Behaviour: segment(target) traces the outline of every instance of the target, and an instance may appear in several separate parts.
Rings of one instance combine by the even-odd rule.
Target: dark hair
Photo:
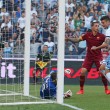
[[[104,16],[99,20],[103,21],[102,20],[110,21],[110,20],[109,16]]]
[[[58,72],[54,71],[51,73],[51,77],[52,81],[56,80],[57,78],[57,73]]]
[[[91,21],[91,26],[92,26],[96,23],[100,23],[98,22],[100,21],[95,20]]]

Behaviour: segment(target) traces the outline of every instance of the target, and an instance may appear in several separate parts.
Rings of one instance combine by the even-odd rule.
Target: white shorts
[[[106,67],[104,68],[109,69],[110,69],[110,55],[108,55],[108,57],[100,62],[100,64],[104,64]]]

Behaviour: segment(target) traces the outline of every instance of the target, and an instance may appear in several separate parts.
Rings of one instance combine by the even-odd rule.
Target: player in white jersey
[[[97,47],[94,46],[92,49],[92,50],[101,49],[99,48],[104,48],[104,51],[102,53],[104,57],[103,58],[103,62],[102,60],[101,65],[99,69],[101,74],[105,76],[106,77],[102,77],[104,78],[102,79],[105,86],[105,90],[106,94],[110,94],[110,90],[108,90],[108,88],[107,79],[110,83],[110,72],[109,74],[110,70],[110,53],[109,55],[110,47],[110,18],[107,16],[103,16],[101,19],[101,23],[104,29],[103,30],[103,34],[105,34],[106,38],[104,43],[101,45]]]
[[[106,75],[110,75],[106,73],[110,72],[110,53],[109,55],[110,47],[110,18],[108,16],[104,16],[101,18],[101,22],[104,29],[104,31],[103,31],[106,36],[106,39],[104,43],[108,44],[107,45],[106,49],[105,50],[107,53],[108,51],[108,56],[104,59],[100,67],[100,71],[104,74],[108,81],[110,82],[110,80],[109,76]]]
[[[101,19],[101,23],[103,27],[103,28],[102,32],[105,36],[110,37],[110,20],[109,16],[103,16]]]

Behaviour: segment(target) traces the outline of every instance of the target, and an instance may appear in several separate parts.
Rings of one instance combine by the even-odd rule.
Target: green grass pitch
[[[67,99],[64,100],[65,103],[81,108],[85,110],[110,110],[110,95],[106,95],[104,92],[104,90],[103,86],[91,86],[85,85],[85,91],[84,95],[76,95],[76,93],[79,89],[79,85],[77,86],[78,85],[73,86],[75,85],[65,85],[65,91],[69,89],[71,89],[73,93],[73,96],[71,98]],[[15,106],[0,106],[0,110],[75,110],[73,109],[59,105],[60,104],[45,104],[41,105],[35,104],[37,105],[21,105],[17,106],[19,105]],[[31,91],[33,87],[32,86],[33,86],[35,85],[31,85],[31,87]]]

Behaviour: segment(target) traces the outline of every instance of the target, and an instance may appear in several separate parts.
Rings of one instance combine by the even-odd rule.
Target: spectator
[[[36,17],[37,15],[37,11],[33,9],[32,11],[31,9],[31,17],[34,13]]]
[[[41,37],[40,35],[41,39],[44,39],[41,41],[46,42],[47,40],[49,35],[49,31],[48,28],[43,28],[43,31],[40,33]]]
[[[18,19],[18,28],[19,26],[21,30],[22,29],[25,27],[25,12],[22,12],[22,16]]]
[[[31,23],[31,27],[33,24],[33,28],[37,28],[35,27],[40,28],[41,24],[41,21],[40,20],[35,13],[32,14]]]
[[[0,0],[0,10],[2,8],[3,4],[3,0]]]
[[[9,37],[12,36],[12,31],[7,27],[9,26],[5,26],[5,27],[1,29],[2,34],[1,39],[1,41],[5,41],[8,42]]]
[[[11,47],[12,51],[14,49],[15,41],[11,38],[13,37],[10,37],[8,42],[9,46],[10,47]]]
[[[68,2],[66,4],[66,11],[68,11],[68,8],[71,8],[71,12],[75,11],[74,10],[74,6],[76,6],[70,1],[72,0],[68,0]]]
[[[16,16],[18,18],[22,17],[21,16],[21,11],[20,7],[17,7]]]
[[[7,17],[6,15],[5,20],[1,25],[1,27],[2,29],[7,26],[9,29],[12,27],[11,22],[8,15]]]
[[[9,46],[8,42],[5,42],[4,46],[5,44],[5,46],[3,50],[3,57],[7,58],[11,57],[12,53],[12,48],[10,47]]]
[[[81,35],[85,33],[87,30],[87,29],[88,28],[84,27],[84,23],[83,21],[80,27],[80,33]]]
[[[35,57],[39,52],[38,51],[39,46],[41,46],[41,43],[35,42],[34,38],[33,40],[32,38],[30,46],[30,51],[31,57]]]
[[[81,41],[80,43],[79,41],[78,48],[78,55],[80,55],[84,53],[85,55],[84,51],[85,53],[86,47],[86,41]]]
[[[46,5],[47,4],[44,4],[43,0],[40,0],[40,2],[38,6],[38,11],[39,19],[43,22],[45,22],[46,14],[46,9],[45,11]]]
[[[93,5],[97,3],[99,1],[95,0],[89,0],[88,3],[88,5],[92,5],[93,3]]]
[[[75,25],[75,29],[77,29],[77,27],[80,27],[82,22],[82,20],[77,16],[75,19],[74,23]]]
[[[9,15],[8,11],[7,13],[5,8],[1,8],[1,11],[0,16],[4,16],[2,15],[8,16]]]
[[[12,24],[15,26],[17,26],[18,17],[16,16],[16,12],[14,12],[16,11],[12,12]]]
[[[74,24],[74,20],[71,19],[71,17],[68,21],[68,25],[69,25],[71,31],[75,31],[74,30],[78,25],[78,23],[76,23],[77,22],[76,19]],[[81,24],[79,24],[79,25],[80,25]]]
[[[66,11],[65,9],[66,13],[65,22],[66,20],[65,27],[65,32],[67,36],[71,37],[75,34],[80,34],[80,35],[91,29],[90,24],[91,20],[93,20],[95,19],[100,21],[100,18],[105,15],[106,15],[110,16],[109,3],[109,1],[99,0],[66,0],[66,5],[65,3]],[[34,39],[35,44],[37,43],[39,43],[36,45],[42,44],[40,43],[44,44],[47,40],[49,35],[51,38],[52,42],[54,42],[55,51],[57,51],[53,54],[56,54],[57,53],[58,25],[58,0],[31,0],[31,36],[31,40],[33,40],[33,33],[35,33]],[[15,48],[16,47],[17,49],[23,51],[19,53],[23,53],[24,46],[23,41],[24,40],[25,16],[24,0],[0,0],[0,11],[1,9],[0,16],[0,23],[1,29],[0,40],[3,41],[10,42],[10,37],[15,42],[14,47]],[[68,42],[68,44],[66,41],[66,55],[69,54],[69,48],[72,47],[73,48],[74,46],[70,45],[72,44]],[[40,51],[40,45],[37,51]],[[102,29],[100,29],[100,32],[102,32]],[[18,49],[18,47],[21,48],[23,49]],[[34,44],[34,43],[30,42],[32,43],[33,46]],[[11,43],[12,44],[8,46],[10,46],[13,44]],[[21,42],[21,45],[17,45],[20,44]],[[83,44],[82,42],[81,46]],[[16,50],[15,54],[17,52]],[[20,41],[17,40],[19,39]],[[81,44],[76,44],[79,45]]]
[[[78,49],[76,45],[76,43],[75,45],[74,43],[70,45],[69,48],[69,54],[72,55],[77,55],[78,53]]]
[[[24,53],[24,42],[19,39],[17,39],[15,48],[14,49],[14,54],[21,55]]]
[[[47,45],[48,47],[48,51],[53,54],[54,50],[54,46],[55,46],[54,42],[52,42],[51,37],[48,37],[48,39],[45,43],[44,41],[44,45]]]
[[[84,27],[87,27],[85,28],[90,29],[92,27],[90,25],[93,18],[93,16],[89,16],[89,15],[88,11],[84,17],[85,25]]]

